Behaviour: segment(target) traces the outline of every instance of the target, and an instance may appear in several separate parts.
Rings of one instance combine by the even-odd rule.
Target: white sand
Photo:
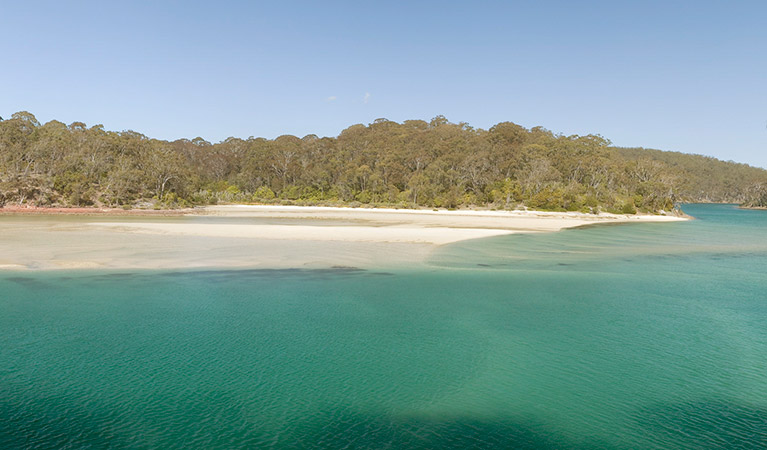
[[[351,220],[384,220],[389,221],[404,220],[417,222],[429,218],[444,225],[452,220],[476,219],[475,224],[486,224],[493,219],[521,219],[526,218],[545,219],[582,220],[588,222],[600,222],[607,221],[630,222],[637,221],[650,222],[687,220],[681,217],[664,215],[623,215],[604,213],[598,215],[575,212],[524,211],[460,210],[442,210],[373,208],[319,207],[265,205],[226,205],[224,206],[211,206],[203,208],[204,213],[211,215],[223,215],[229,217],[293,217],[321,219],[341,218]]]
[[[421,243],[439,245],[465,240],[509,234],[515,232],[511,230],[495,229],[433,228],[392,225],[380,227],[368,226],[316,226],[255,224],[251,225],[231,224],[139,223],[94,223],[90,225],[105,227],[129,233],[146,233],[233,238],[312,241],[378,242],[393,243]]]
[[[340,265],[364,267],[411,264],[419,263],[437,246],[465,240],[516,233],[552,231],[598,223],[677,221],[685,219],[668,216],[591,215],[576,213],[481,211],[447,211],[268,206],[217,206],[203,209],[201,216],[163,218],[145,217],[74,217],[50,216],[36,217],[0,216],[0,270],[38,269],[243,267],[325,267]]]

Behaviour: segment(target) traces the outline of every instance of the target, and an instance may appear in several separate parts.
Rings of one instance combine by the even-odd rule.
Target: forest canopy
[[[399,123],[384,119],[348,127],[336,137],[282,135],[274,139],[233,137],[215,144],[200,138],[163,141],[132,131],[106,131],[102,125],[88,126],[80,121],[67,125],[55,120],[41,125],[32,113],[19,112],[0,122],[0,204],[47,206],[179,207],[227,202],[252,203],[315,204],[448,208],[483,207],[502,209],[522,208],[592,212],[605,211],[626,213],[671,211],[678,202],[731,202],[757,206],[767,206],[767,170],[703,156],[634,148],[617,148],[599,134],[562,136],[539,126],[528,129],[507,121],[484,130],[438,116],[430,121],[410,120]]]

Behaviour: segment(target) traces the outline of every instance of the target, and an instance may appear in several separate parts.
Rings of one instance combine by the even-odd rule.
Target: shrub
[[[626,214],[636,214],[637,212],[636,206],[635,206],[633,202],[626,202],[621,209],[621,213]]]

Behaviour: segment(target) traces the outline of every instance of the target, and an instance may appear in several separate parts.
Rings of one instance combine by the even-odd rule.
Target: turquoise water
[[[699,220],[682,223],[599,226],[548,234],[506,236],[443,246],[422,266],[390,272],[354,269],[131,272],[21,272],[0,274],[0,448],[617,448],[767,448],[767,211],[745,211],[722,205],[689,205],[683,209]]]

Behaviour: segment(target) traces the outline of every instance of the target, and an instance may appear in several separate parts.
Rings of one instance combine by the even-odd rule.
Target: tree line
[[[760,191],[764,202],[767,170],[701,156],[652,150],[617,148],[600,135],[561,135],[540,127],[528,129],[507,121],[484,130],[438,116],[430,121],[410,120],[399,123],[380,118],[367,125],[352,125],[335,137],[283,135],[275,139],[231,137],[215,145],[201,138],[163,141],[132,131],[115,132],[77,122],[68,125],[55,120],[41,125],[32,113],[19,112],[0,122],[0,204],[47,206],[103,206],[131,208],[181,207],[229,202],[450,208],[483,207],[502,209],[522,208],[592,212],[605,211],[625,213],[671,211],[677,202],[700,201],[754,203]]]

